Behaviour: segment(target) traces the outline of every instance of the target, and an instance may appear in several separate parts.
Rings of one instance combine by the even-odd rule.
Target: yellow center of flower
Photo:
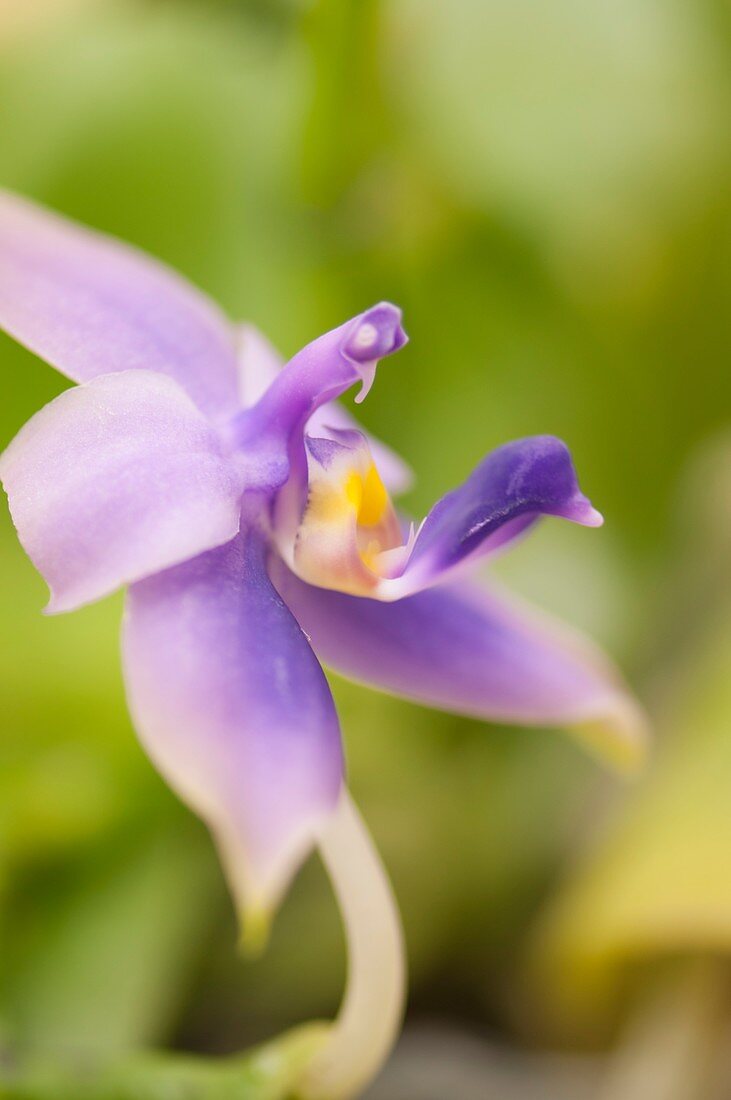
[[[345,497],[356,512],[358,525],[369,527],[378,525],[383,518],[388,504],[388,494],[375,465],[371,463],[365,476],[354,470],[348,475],[344,488]]]
[[[293,557],[296,570],[302,578],[319,586],[358,595],[370,595],[381,577],[382,555],[401,546],[403,542],[401,526],[379,473],[366,449],[362,448],[354,455],[342,456],[328,466],[312,463],[306,509],[296,536]]]

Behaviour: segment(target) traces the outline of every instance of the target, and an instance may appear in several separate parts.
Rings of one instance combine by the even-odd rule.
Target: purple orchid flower
[[[7,193],[0,196],[0,325],[76,383],[22,427],[0,459],[0,471],[21,543],[51,588],[50,612],[68,611],[128,585],[122,657],[130,708],[141,739],[161,774],[213,830],[241,914],[267,913],[337,810],[343,784],[343,758],[336,711],[318,658],[347,677],[428,705],[493,721],[579,727],[590,742],[627,759],[638,754],[644,733],[641,715],[610,663],[585,639],[464,576],[548,514],[595,527],[602,519],[580,491],[569,452],[560,440],[546,435],[512,442],[489,454],[465,482],[437,503],[417,529],[405,523],[391,501],[409,482],[409,469],[390,449],[362,432],[334,400],[355,384],[365,396],[379,362],[406,344],[398,308],[382,302],[307,345],[285,365],[255,328],[233,326],[202,294],[168,269],[122,244],[78,227]]]
[[[548,514],[593,527],[602,520],[579,489],[569,452],[560,440],[545,436],[511,442],[488,455],[466,481],[436,504],[416,532],[406,530],[389,497],[409,485],[409,469],[391,450],[360,432],[333,400],[357,383],[369,388],[378,362],[406,344],[399,309],[383,302],[307,345],[285,366],[256,329],[232,326],[207,298],[169,270],[125,245],[85,230],[8,193],[0,195],[0,325],[76,383],[33,417],[3,453],[0,471],[21,543],[51,588],[50,613],[71,610],[129,584],[123,642],[125,677],[135,724],[154,762],[182,797],[209,823],[221,847],[235,894],[244,908],[267,906],[276,898],[337,802],[344,772],[338,722],[319,659],[348,677],[423,703],[485,719],[520,723],[603,726],[620,750],[634,753],[641,735],[640,718],[614,671],[589,643],[461,576]]]

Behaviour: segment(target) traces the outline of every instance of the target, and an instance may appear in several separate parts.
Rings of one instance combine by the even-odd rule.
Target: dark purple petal
[[[587,526],[599,526],[603,519],[579,489],[569,450],[563,442],[553,436],[538,436],[508,443],[489,454],[462,485],[445,496],[431,509],[420,529],[403,574],[397,579],[384,585],[384,598],[398,598],[433,583],[467,560],[505,545],[543,515],[559,516]]]
[[[337,717],[326,680],[304,634],[272,586],[265,569],[264,549],[257,533],[244,532],[231,543],[130,588],[123,638],[125,680],[134,723],[153,761],[180,796],[206,821],[215,835],[240,911],[263,914],[274,904],[326,818],[334,810],[341,786],[343,765]]]
[[[79,226],[7,192],[0,192],[0,325],[14,337],[76,382],[86,382],[100,375],[139,368],[161,372],[175,379],[205,413],[216,417],[234,415],[238,407],[235,331],[210,299],[164,265],[125,244]]]
[[[642,715],[607,658],[585,637],[546,616],[471,583],[438,587],[390,604],[307,586],[278,562],[273,575],[278,588],[312,642],[313,648],[324,663],[348,678],[427,705],[481,719],[520,724],[576,727],[578,736],[620,764],[630,765],[640,756],[645,735]]]
[[[209,422],[178,385],[163,375],[141,370],[108,375],[64,392],[30,420],[0,457],[0,476],[8,496],[11,511],[22,545],[51,588],[50,611],[64,611],[101,597],[121,586],[229,541],[238,530],[243,483]]]

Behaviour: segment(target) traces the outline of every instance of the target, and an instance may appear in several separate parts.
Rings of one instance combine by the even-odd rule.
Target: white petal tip
[[[604,525],[604,517],[591,503],[583,494],[579,493],[568,506],[565,511],[564,516],[583,526],[594,527],[598,527]]]
[[[603,515],[596,509],[589,504],[583,522],[585,526],[595,527],[599,527],[603,525],[605,521]]]
[[[583,494],[579,493],[566,502],[554,509],[549,509],[549,513],[586,527],[601,527],[604,523],[604,517]]]

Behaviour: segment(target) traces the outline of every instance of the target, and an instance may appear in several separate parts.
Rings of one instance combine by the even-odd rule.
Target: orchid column
[[[409,483],[409,469],[389,448],[365,435],[334,400],[355,385],[365,397],[380,362],[406,343],[398,308],[381,302],[309,344],[285,365],[256,329],[232,325],[208,299],[165,266],[8,194],[0,195],[0,325],[76,383],[24,426],[0,459],[0,471],[21,542],[51,588],[50,613],[71,610],[128,584],[122,659],[131,714],[150,757],[174,789],[210,825],[245,929],[260,936],[294,872],[315,844],[321,845],[351,939],[350,981],[341,1017],[302,1082],[308,1098],[354,1096],[385,1058],[398,1026],[404,994],[399,922],[380,865],[345,791],[338,716],[319,660],[355,680],[420,702],[487,720],[575,727],[586,742],[630,766],[642,752],[643,718],[608,660],[585,639],[464,576],[548,515],[595,527],[602,519],[581,492],[567,446],[550,435],[518,440],[494,450],[416,526],[396,510],[392,498]]]

